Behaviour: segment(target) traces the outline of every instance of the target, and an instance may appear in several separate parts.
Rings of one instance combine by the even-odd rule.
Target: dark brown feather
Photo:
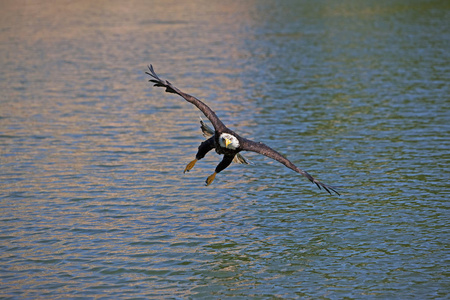
[[[335,192],[336,194],[340,195],[334,187],[323,184],[305,171],[297,167],[291,162],[279,153],[266,145],[262,143],[255,142],[241,137],[227,128],[217,116],[206,104],[194,97],[181,91],[171,84],[169,81],[160,79],[154,71],[152,65],[148,66],[150,72],[145,72],[152,77],[149,81],[154,83],[154,86],[166,88],[166,92],[178,94],[187,101],[195,105],[210,121],[214,127],[218,138],[219,134],[225,132],[229,133],[237,137],[240,143],[240,148],[233,150],[222,148],[217,148],[216,151],[220,154],[224,154],[233,157],[241,151],[252,151],[261,154],[278,161],[287,167],[302,175],[317,186],[320,189],[324,188],[328,193],[332,194],[331,191]]]
[[[174,93],[179,95],[189,102],[196,106],[210,121],[214,127],[216,131],[220,131],[226,128],[222,121],[218,118],[214,111],[209,108],[206,104],[194,97],[181,91],[170,83],[169,81],[160,79],[156,74],[152,66],[153,65],[148,66],[150,72],[145,72],[153,78],[148,81],[155,83],[154,86],[161,87],[165,87],[166,89],[165,91],[169,93]]]
[[[319,181],[312,176],[310,174],[294,165],[294,164],[282,155],[268,146],[260,142],[255,142],[244,138],[240,138],[242,139],[240,147],[243,151],[250,151],[258,153],[268,157],[277,161],[283,164],[287,167],[302,175],[308,179],[308,180],[317,185],[319,189],[324,188],[330,195],[332,190],[334,192],[339,195],[341,194],[333,187],[327,185]]]

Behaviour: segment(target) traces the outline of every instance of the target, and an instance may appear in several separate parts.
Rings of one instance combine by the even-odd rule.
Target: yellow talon
[[[186,167],[183,173],[188,172],[193,168],[197,161],[197,159],[195,159],[189,163]]]
[[[206,186],[210,185],[214,180],[217,173],[215,172],[209,176],[208,177],[206,180]]]

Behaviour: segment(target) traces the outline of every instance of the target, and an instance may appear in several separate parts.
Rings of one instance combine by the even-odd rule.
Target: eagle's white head
[[[222,133],[219,138],[219,142],[220,146],[225,148],[233,150],[237,149],[240,145],[238,139],[234,136],[230,134],[226,133]]]

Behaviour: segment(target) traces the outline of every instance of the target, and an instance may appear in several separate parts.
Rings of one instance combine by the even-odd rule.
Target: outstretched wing
[[[290,161],[279,153],[268,146],[262,143],[249,140],[243,138],[241,145],[242,150],[247,151],[252,151],[261,154],[278,161],[283,164],[287,167],[299,173],[305,177],[310,181],[318,186],[319,189],[324,188],[328,193],[332,194],[331,191],[335,192],[338,196],[340,194],[334,187],[324,184],[317,180],[312,176],[305,171],[297,167]]]
[[[169,81],[160,79],[156,74],[153,69],[152,65],[148,66],[150,72],[145,72],[153,78],[148,81],[155,83],[154,86],[161,87],[165,87],[166,89],[165,91],[169,93],[174,93],[179,95],[189,102],[195,105],[210,121],[214,127],[216,131],[222,129],[226,128],[222,122],[217,116],[214,111],[209,108],[206,104],[194,97],[181,91],[170,83]]]

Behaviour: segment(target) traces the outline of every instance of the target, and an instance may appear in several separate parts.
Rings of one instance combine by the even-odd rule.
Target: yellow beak
[[[232,142],[230,140],[225,138],[226,149],[227,147],[228,149],[228,145]]]

